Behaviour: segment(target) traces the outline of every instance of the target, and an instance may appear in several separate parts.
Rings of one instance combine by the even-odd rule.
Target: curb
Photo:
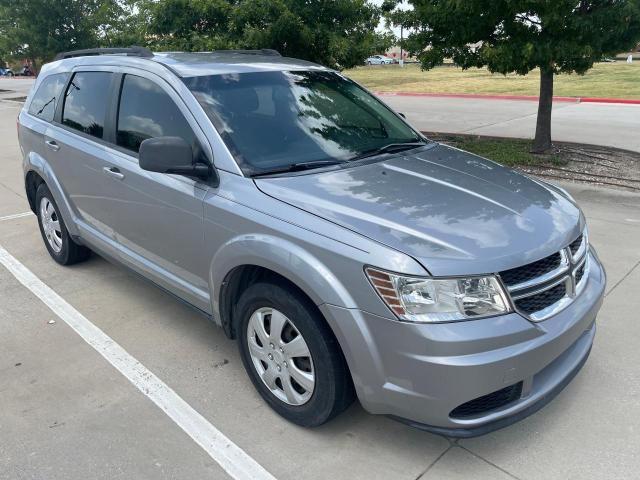
[[[608,98],[587,97],[579,99],[581,103],[604,103],[619,104],[640,105],[640,100],[636,99],[630,99]]]
[[[474,99],[497,100],[538,101],[539,96],[511,95],[495,95],[473,94],[441,93],[405,92],[393,92],[375,91],[375,95],[388,96],[427,97],[438,98],[459,98]],[[601,98],[599,97],[577,97],[553,96],[553,102],[578,103],[600,103],[621,104],[640,105],[640,99]]]

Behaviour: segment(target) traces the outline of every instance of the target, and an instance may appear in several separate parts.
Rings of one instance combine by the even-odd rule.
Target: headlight
[[[435,323],[475,319],[509,313],[511,308],[500,282],[493,276],[482,276],[463,278],[427,278],[407,277],[366,267],[365,272],[376,291],[391,310],[402,320],[420,323]]]

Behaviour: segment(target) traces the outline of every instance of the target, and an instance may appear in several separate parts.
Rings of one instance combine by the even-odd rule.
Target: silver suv
[[[606,275],[589,241],[584,216],[568,192],[463,151],[429,141],[370,93],[336,71],[267,51],[225,51],[206,53],[154,53],[139,47],[69,52],[44,67],[19,116],[19,136],[23,154],[26,191],[50,256],[63,266],[83,261],[92,251],[121,263],[202,312],[238,342],[243,364],[257,391],[274,410],[297,425],[318,426],[340,413],[357,397],[368,412],[388,415],[420,428],[453,436],[473,436],[502,427],[537,411],[571,380],[587,359],[595,335],[595,319],[603,298]]]

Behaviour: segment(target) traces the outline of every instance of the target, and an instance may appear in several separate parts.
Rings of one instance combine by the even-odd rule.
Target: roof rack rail
[[[255,55],[276,56],[281,57],[281,53],[276,50],[272,49],[266,49],[246,50],[240,49],[236,50],[231,49],[227,50],[215,50],[210,53],[231,53],[251,55]]]
[[[76,50],[57,54],[54,60],[58,60],[76,57],[89,56],[119,54],[125,54],[128,56],[132,56],[148,58],[155,56],[150,50],[144,47],[136,46],[132,46],[127,48],[99,48]]]

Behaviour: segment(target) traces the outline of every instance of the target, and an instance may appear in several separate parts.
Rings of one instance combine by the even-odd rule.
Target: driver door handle
[[[105,167],[104,166],[103,171],[104,172],[110,176],[119,180],[120,180],[124,179],[125,175],[121,173],[119,169],[115,167]]]
[[[49,148],[54,151],[58,151],[60,148],[60,146],[53,140],[46,140],[45,143],[47,146]]]

